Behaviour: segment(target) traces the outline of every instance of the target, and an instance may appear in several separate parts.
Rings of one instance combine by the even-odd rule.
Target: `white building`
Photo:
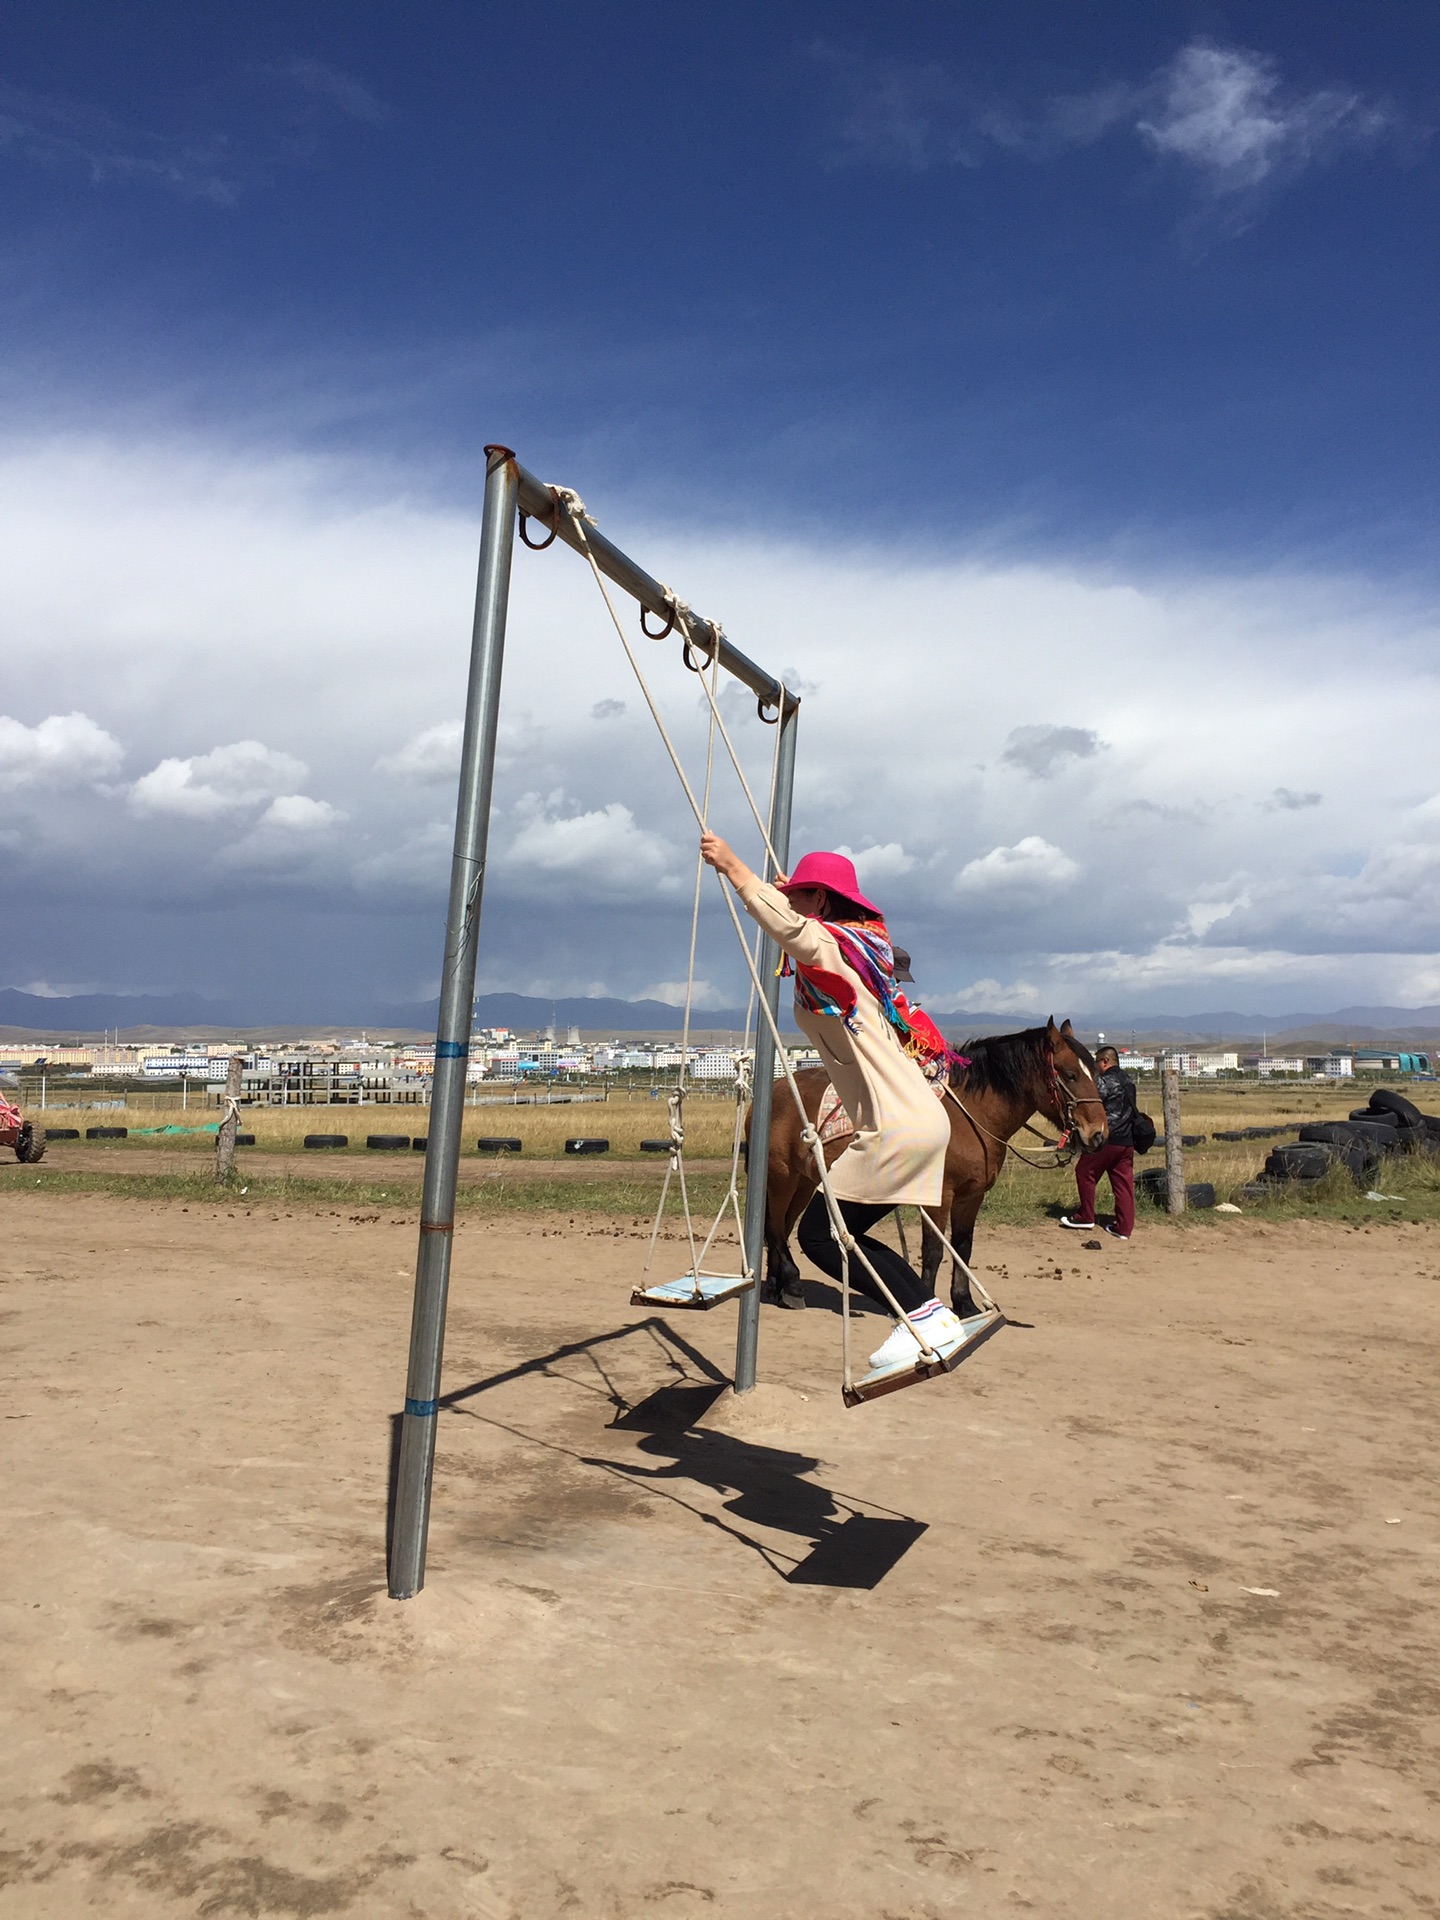
[[[710,1049],[691,1054],[691,1074],[694,1079],[704,1081],[734,1081],[737,1071],[737,1057],[734,1051],[726,1049]]]

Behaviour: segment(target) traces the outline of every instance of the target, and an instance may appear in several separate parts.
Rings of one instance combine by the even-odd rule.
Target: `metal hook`
[[[658,641],[664,640],[675,628],[677,613],[675,602],[671,599],[667,604],[668,617],[665,625],[657,631],[653,631],[646,625],[646,609],[642,602],[640,608],[640,627],[643,635],[651,640]]]
[[[560,521],[561,501],[555,489],[551,486],[550,491],[552,500],[550,530],[547,538],[537,543],[529,538],[526,530],[529,517],[522,507],[519,511],[519,536],[523,544],[532,551],[540,552],[546,550],[557,538]]]

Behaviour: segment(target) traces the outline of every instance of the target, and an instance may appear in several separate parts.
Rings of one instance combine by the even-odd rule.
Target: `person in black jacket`
[[[1061,1227],[1085,1231],[1096,1227],[1095,1198],[1097,1185],[1102,1175],[1109,1178],[1114,1204],[1114,1222],[1103,1230],[1125,1242],[1133,1234],[1135,1215],[1133,1126],[1138,1102],[1133,1080],[1120,1069],[1117,1049],[1107,1045],[1097,1050],[1095,1082],[1105,1106],[1108,1129],[1107,1143],[1097,1150],[1080,1154],[1076,1162],[1076,1179],[1079,1201],[1076,1216],[1062,1216]]]

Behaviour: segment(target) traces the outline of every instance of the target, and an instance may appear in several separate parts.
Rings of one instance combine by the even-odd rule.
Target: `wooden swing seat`
[[[918,1355],[914,1361],[905,1361],[870,1372],[842,1391],[845,1405],[854,1407],[951,1371],[1008,1322],[998,1307],[962,1320],[963,1338],[929,1360]]]
[[[685,1309],[706,1310],[751,1290],[755,1283],[753,1279],[735,1275],[688,1274],[678,1279],[635,1288],[630,1296],[632,1304]]]

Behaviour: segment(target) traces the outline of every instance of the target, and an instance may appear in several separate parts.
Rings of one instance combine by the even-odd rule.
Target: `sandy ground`
[[[992,1231],[982,1258],[1016,1322],[953,1375],[851,1413],[839,1402],[835,1314],[763,1314],[760,1391],[738,1402],[716,1389],[731,1364],[735,1312],[655,1317],[627,1304],[640,1246],[597,1222],[468,1222],[458,1244],[428,1589],[404,1606],[384,1597],[382,1560],[390,1417],[402,1394],[414,1228],[385,1214],[281,1213],[14,1192],[3,1200],[7,1419],[3,1787],[5,1914],[421,1916],[937,1920],[959,1915],[1274,1920],[1440,1913],[1436,1482],[1440,1240],[1426,1230],[1229,1224],[1087,1252],[1055,1232]]]

